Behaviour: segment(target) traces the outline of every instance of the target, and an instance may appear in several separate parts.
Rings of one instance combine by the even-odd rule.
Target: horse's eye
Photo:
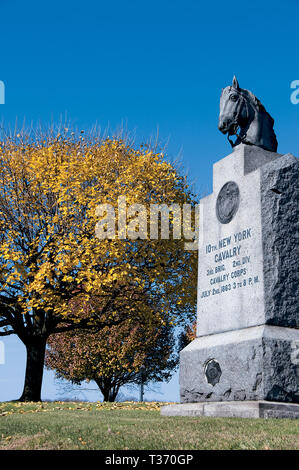
[[[230,96],[230,100],[234,101],[235,103],[238,99],[238,95],[234,94]]]

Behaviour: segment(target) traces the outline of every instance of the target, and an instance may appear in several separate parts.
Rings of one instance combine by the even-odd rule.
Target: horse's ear
[[[239,90],[239,86],[236,76],[233,77],[232,85],[235,89]]]

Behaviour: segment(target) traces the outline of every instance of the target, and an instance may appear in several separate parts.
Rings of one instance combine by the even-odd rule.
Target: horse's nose
[[[227,120],[225,119],[221,119],[220,117],[218,125],[218,129],[221,131],[225,130],[227,127]]]

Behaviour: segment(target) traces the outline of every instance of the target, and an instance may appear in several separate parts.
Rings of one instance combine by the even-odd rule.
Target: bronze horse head
[[[261,102],[250,91],[240,88],[235,76],[231,86],[228,86],[222,90],[220,101],[220,111],[218,128],[223,134],[227,134],[229,141],[233,147],[241,143],[251,145],[255,145],[269,151],[277,152],[277,141],[275,133],[273,129],[274,121],[270,115],[265,109]],[[234,143],[230,137],[236,135],[236,140]]]

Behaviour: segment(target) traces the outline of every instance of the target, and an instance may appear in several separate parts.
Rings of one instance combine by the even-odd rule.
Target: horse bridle
[[[235,126],[234,130],[235,129],[234,133],[230,134],[228,132],[227,137],[227,138],[232,147],[234,148],[235,144],[230,138],[230,136],[234,135],[242,142],[246,139],[246,134],[242,136],[239,134],[237,134],[237,130],[241,127],[238,124],[239,118],[241,114],[242,104],[242,100],[239,99],[240,105],[238,102],[238,107],[235,118],[233,122]],[[250,104],[245,96],[235,88],[231,87],[230,92],[233,88],[234,93],[239,95],[244,101],[245,102],[247,118],[249,118],[249,112],[248,105]]]

